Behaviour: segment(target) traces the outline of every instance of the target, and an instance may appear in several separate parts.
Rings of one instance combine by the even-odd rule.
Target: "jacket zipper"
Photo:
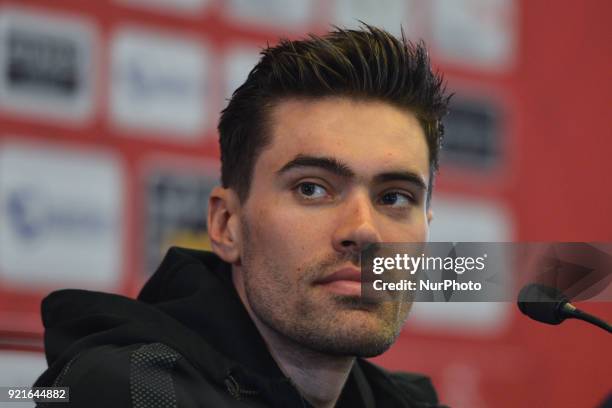
[[[243,396],[254,396],[259,394],[259,391],[255,390],[251,390],[243,388],[241,388],[239,384],[233,376],[229,374],[224,381],[229,394],[233,396],[237,400],[241,400]]]

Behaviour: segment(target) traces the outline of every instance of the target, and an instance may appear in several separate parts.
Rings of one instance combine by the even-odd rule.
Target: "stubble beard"
[[[292,271],[282,270],[274,261],[273,255],[260,250],[253,245],[251,230],[246,222],[242,222],[243,232],[245,239],[242,267],[245,294],[251,309],[259,320],[278,335],[286,338],[300,346],[316,352],[337,356],[373,357],[382,354],[394,343],[409,312],[410,304],[395,301],[377,303],[367,302],[360,297],[352,297],[331,294],[322,289],[313,287],[312,283],[315,279],[320,278],[323,271],[331,272],[348,261],[359,267],[359,254],[343,256],[337,254],[304,267],[299,275],[297,282],[292,282]]]

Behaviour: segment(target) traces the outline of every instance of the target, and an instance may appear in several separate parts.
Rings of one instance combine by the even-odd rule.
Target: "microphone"
[[[563,322],[567,318],[574,318],[588,322],[602,328],[612,334],[612,326],[606,322],[594,316],[580,310],[570,303],[568,298],[564,295],[558,289],[540,284],[532,283],[523,287],[519,293],[517,304],[522,313],[535,320],[552,325],[557,325]]]

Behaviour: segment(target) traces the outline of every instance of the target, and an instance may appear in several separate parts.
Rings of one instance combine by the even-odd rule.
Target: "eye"
[[[405,208],[410,206],[415,203],[414,199],[411,195],[399,192],[388,192],[381,197],[380,201],[383,205],[387,205],[396,208]]]
[[[327,190],[322,186],[318,184],[311,182],[302,182],[296,186],[296,189],[301,196],[306,199],[313,200],[311,199],[323,198],[328,195]]]

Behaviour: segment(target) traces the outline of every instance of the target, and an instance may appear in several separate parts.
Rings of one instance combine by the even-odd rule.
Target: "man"
[[[56,292],[43,301],[46,350],[50,368],[38,379],[37,386],[69,386],[73,406],[99,407],[436,407],[438,399],[427,377],[411,374],[391,374],[362,359],[383,353],[395,341],[411,306],[409,301],[367,302],[360,298],[360,252],[369,244],[383,242],[426,242],[432,214],[429,206],[442,133],[441,121],[448,103],[441,77],[432,74],[426,50],[368,25],[361,30],[337,30],[325,36],[299,41],[285,41],[263,51],[263,57],[223,111],[219,126],[223,184],[210,193],[208,224],[213,253],[173,248],[140,294],[137,301],[114,295],[73,290]]]

